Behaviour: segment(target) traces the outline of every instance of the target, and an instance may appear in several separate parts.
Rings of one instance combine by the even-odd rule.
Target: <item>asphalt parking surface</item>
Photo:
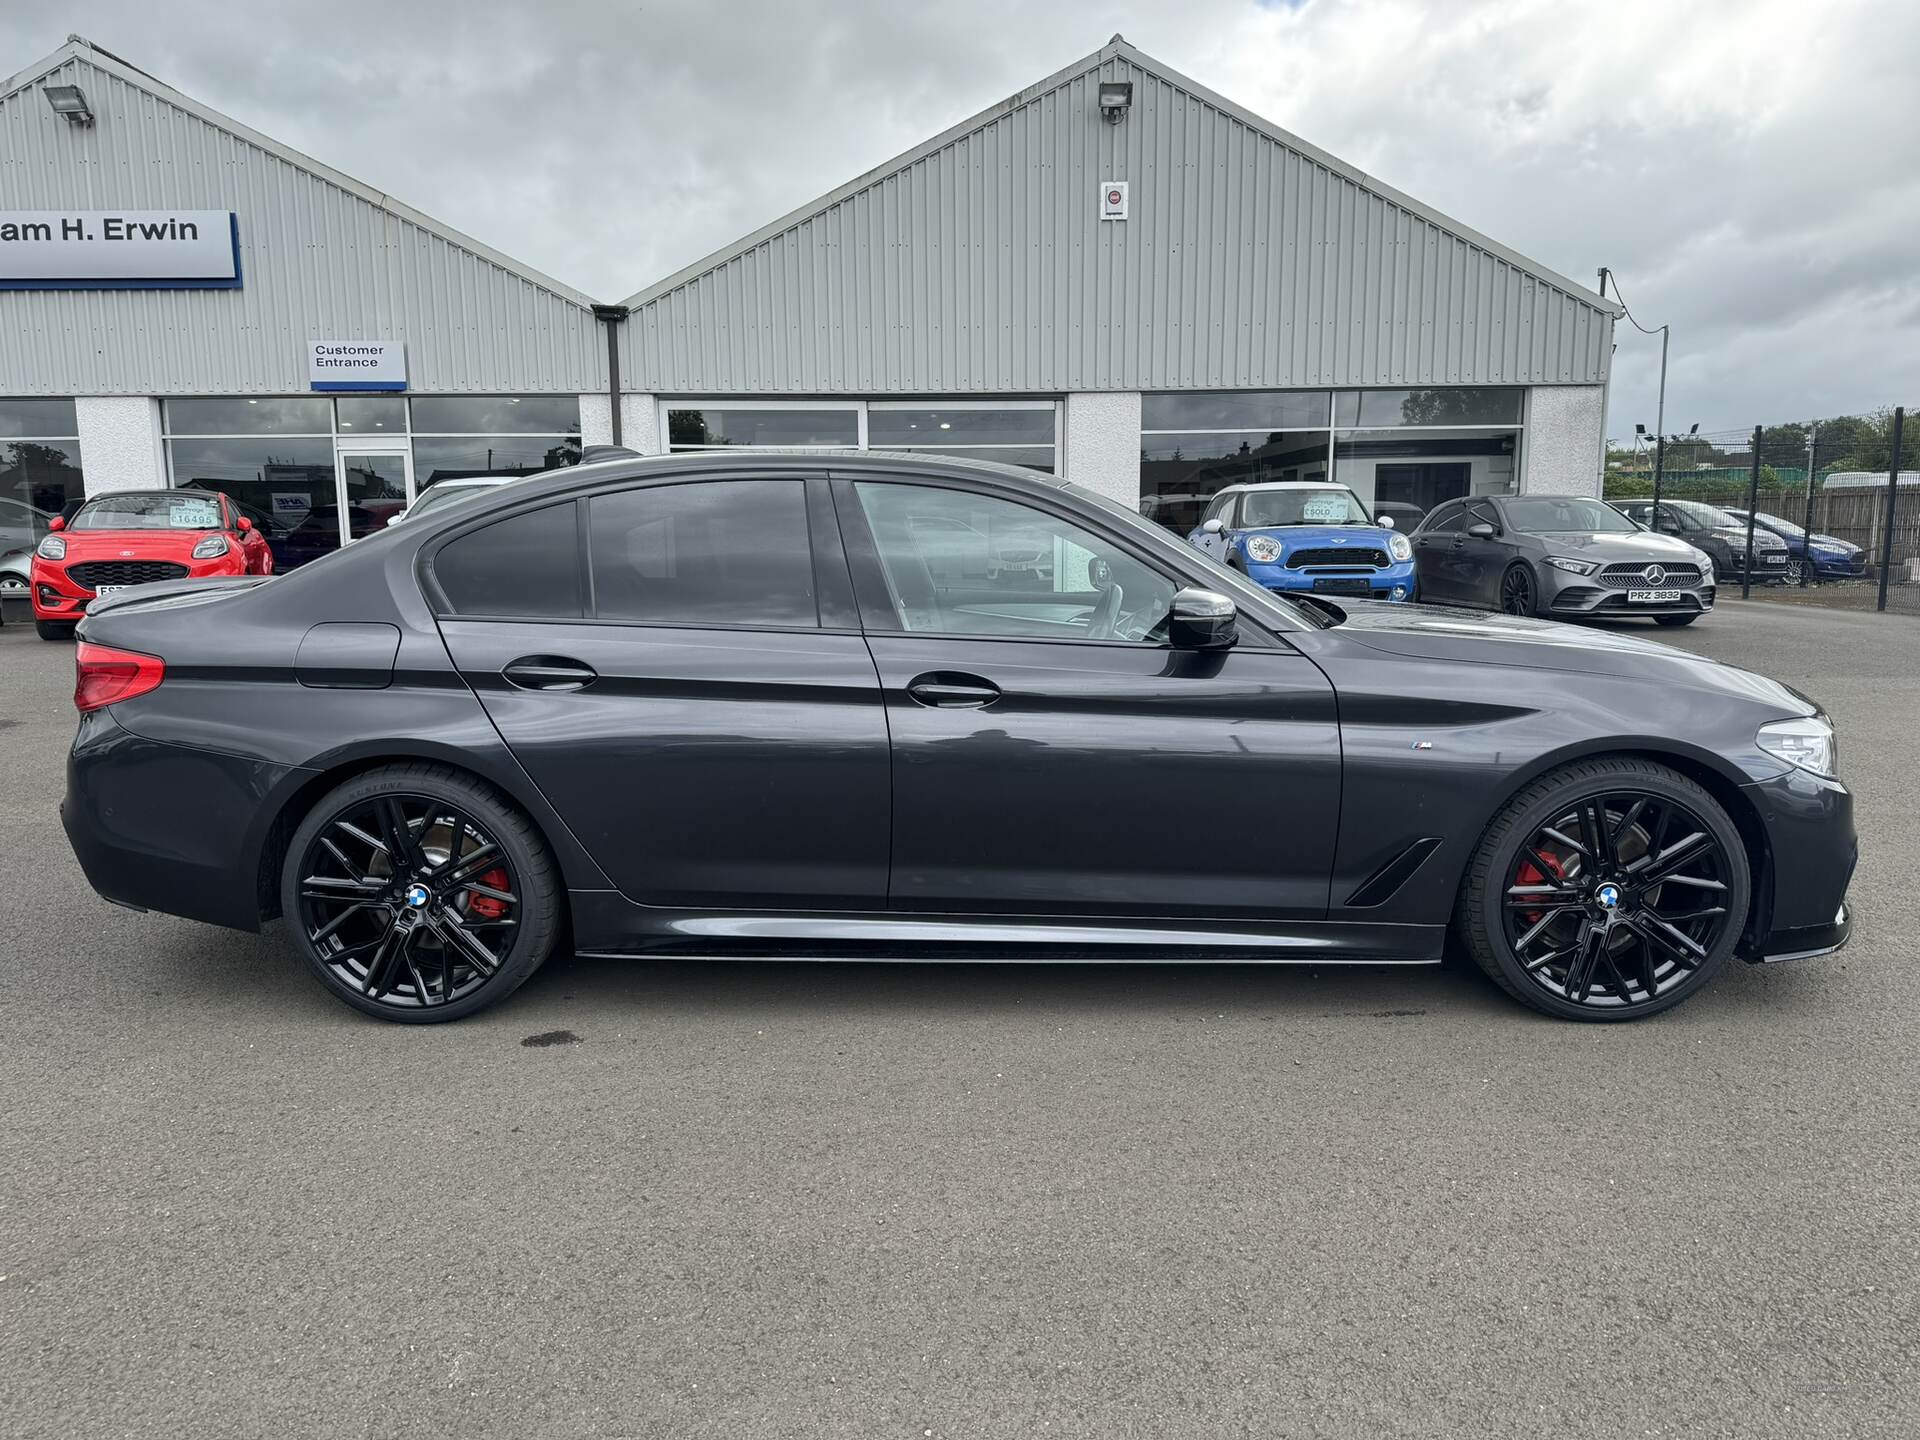
[[[1818,696],[1837,719],[1863,841],[1855,944],[1841,956],[1761,971],[1739,964],[1683,1008],[1635,1027],[1574,1027],[1534,1017],[1463,971],[554,963],[506,1005],[457,1026],[406,1029],[364,1020],[321,993],[273,932],[253,937],[111,908],[86,888],[54,814],[71,724],[71,653],[14,624],[0,631],[0,818],[8,843],[0,901],[0,1435],[217,1436],[1855,1435],[1920,1433],[1920,1246],[1912,1165],[1920,1138],[1920,969],[1911,917],[1920,876],[1920,621],[1737,602],[1665,641],[1771,673]]]

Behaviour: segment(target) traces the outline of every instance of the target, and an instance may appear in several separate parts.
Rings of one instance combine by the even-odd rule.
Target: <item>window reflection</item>
[[[1225,432],[1142,436],[1141,514],[1183,535],[1198,524],[1212,496],[1227,485],[1279,481],[1325,481],[1328,477],[1328,431],[1277,432],[1265,435]]]

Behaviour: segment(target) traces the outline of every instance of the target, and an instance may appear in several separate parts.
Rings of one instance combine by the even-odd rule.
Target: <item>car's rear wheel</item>
[[[75,623],[36,620],[35,627],[38,637],[46,641],[63,641],[71,638],[75,629]]]
[[[1536,611],[1536,590],[1533,574],[1526,565],[1517,563],[1509,567],[1502,577],[1499,594],[1501,611],[1510,615],[1533,616]]]
[[[1698,784],[1669,768],[1641,759],[1617,758],[1571,764],[1527,786],[1496,817],[1470,864],[1454,914],[1458,935],[1481,968],[1507,992],[1534,1009],[1562,1018],[1601,1021],[1633,1020],[1672,1007],[1705,985],[1732,955],[1751,897],[1749,864],[1739,833],[1721,806]]]
[[[1678,627],[1692,624],[1699,617],[1697,612],[1693,613],[1674,615],[1660,615],[1653,617],[1659,625],[1667,627]]]
[[[1803,557],[1793,556],[1788,560],[1784,576],[1784,583],[1792,587],[1803,587],[1810,581],[1812,567]]]
[[[557,867],[533,824],[486,785],[447,767],[410,762],[367,772],[340,785],[315,806],[291,838],[282,877],[282,908],[295,942],[313,972],[338,997],[365,1013],[396,1022],[426,1023],[459,1019],[502,999],[527,980],[553,950],[562,928],[562,892]]]

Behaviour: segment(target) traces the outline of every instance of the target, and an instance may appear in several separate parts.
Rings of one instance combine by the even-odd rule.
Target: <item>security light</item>
[[[48,102],[55,113],[65,116],[70,123],[82,126],[92,126],[95,117],[81,88],[74,85],[50,85],[43,88]]]
[[[1132,102],[1133,86],[1131,82],[1102,82],[1098,89],[1099,102],[1103,118],[1109,123],[1117,123],[1123,119]]]
[[[1636,423],[1635,428],[1636,435],[1643,436],[1647,433],[1646,428],[1643,423]]]

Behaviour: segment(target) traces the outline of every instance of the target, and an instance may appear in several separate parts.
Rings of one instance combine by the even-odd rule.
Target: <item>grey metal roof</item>
[[[16,395],[295,392],[306,390],[304,339],[400,339],[406,342],[410,387],[417,391],[582,392],[606,388],[605,339],[588,297],[175,91],[80,37],[0,85],[0,193],[9,209],[192,208],[234,210],[239,216],[244,285],[236,290],[0,290],[0,393]],[[99,119],[91,127],[70,126],[33,92],[47,83],[80,85]]]
[[[630,298],[621,367],[627,388],[658,393],[941,393],[1473,383],[1601,383],[1607,378],[1615,306],[1576,283],[1411,199],[1189,80],[1116,37],[1107,47]],[[1096,97],[1100,81],[1132,81],[1133,107],[1120,125],[1102,123]],[[1114,223],[1097,218],[1098,185],[1129,180],[1132,218]]]

